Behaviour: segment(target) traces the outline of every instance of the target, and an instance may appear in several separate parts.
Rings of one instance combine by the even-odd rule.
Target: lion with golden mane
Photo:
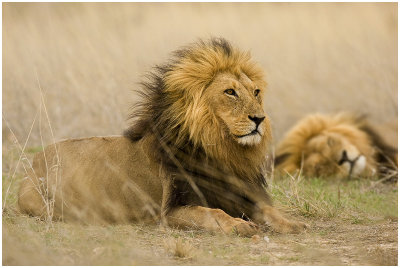
[[[294,173],[301,170],[304,175],[310,177],[337,177],[341,178],[354,177],[363,177],[382,176],[393,179],[397,176],[397,149],[387,144],[374,128],[363,117],[348,113],[341,113],[333,115],[312,114],[300,120],[292,129],[291,128],[277,147],[275,162],[276,170],[283,172]]]
[[[265,188],[266,183],[264,175],[267,150],[271,139],[270,122],[263,110],[263,97],[266,85],[261,69],[251,61],[250,55],[231,46],[225,39],[213,39],[206,41],[199,41],[175,52],[171,61],[165,65],[157,66],[142,85],[141,95],[143,100],[134,107],[131,127],[121,136],[97,137],[70,139],[50,145],[42,152],[35,155],[32,168],[23,182],[19,194],[19,206],[22,211],[31,215],[69,221],[125,223],[137,221],[166,223],[170,226],[185,228],[199,228],[227,233],[234,231],[245,236],[254,234],[260,225],[266,225],[279,232],[297,232],[306,226],[302,223],[288,220],[273,207]]]

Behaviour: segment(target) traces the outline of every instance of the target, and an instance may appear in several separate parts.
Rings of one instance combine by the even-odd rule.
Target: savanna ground
[[[10,180],[19,160],[19,150],[13,150],[11,154],[3,154],[3,230],[3,265],[184,265],[366,265],[396,265],[398,237],[397,186],[376,180],[356,179],[348,181],[329,180],[316,178],[310,179],[288,176],[270,181],[269,189],[277,206],[290,215],[307,223],[310,227],[306,232],[299,234],[279,234],[266,230],[261,230],[257,236],[250,238],[240,237],[234,234],[213,234],[198,230],[178,230],[157,226],[136,224],[128,225],[88,226],[58,222],[50,223],[19,214],[16,208],[16,198],[17,187],[24,174],[22,164],[17,168],[12,185]],[[38,148],[28,148],[26,155],[29,159]]]
[[[343,181],[314,178],[290,177],[269,179],[269,188],[276,205],[293,217],[309,224],[310,228],[302,234],[292,235],[275,234],[267,230],[252,238],[192,231],[176,230],[138,224],[113,226],[84,226],[59,222],[48,223],[21,215],[17,212],[16,197],[19,183],[34,154],[44,145],[63,138],[96,135],[120,134],[126,125],[125,119],[135,95],[131,92],[149,68],[167,59],[170,51],[199,37],[223,36],[244,49],[250,49],[254,59],[264,67],[269,85],[265,107],[272,120],[275,143],[292,124],[307,113],[349,111],[366,114],[372,122],[385,127],[384,135],[389,143],[397,146],[397,3],[328,3],[324,4],[282,3],[199,3],[163,4],[149,3],[91,4],[3,3],[3,40],[2,181],[3,265],[63,264],[68,265],[168,264],[273,265],[397,265],[398,185],[363,178]]]

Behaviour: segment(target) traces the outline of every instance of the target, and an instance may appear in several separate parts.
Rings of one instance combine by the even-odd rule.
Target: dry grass
[[[308,232],[298,235],[279,235],[269,232],[260,235],[269,237],[270,241],[212,234],[199,231],[175,230],[143,225],[91,226],[45,222],[19,214],[16,208],[18,186],[35,152],[40,151],[44,145],[62,138],[95,135],[119,134],[123,130],[130,103],[136,98],[131,92],[150,67],[167,59],[170,51],[199,37],[223,36],[241,47],[250,49],[254,57],[265,68],[269,85],[266,106],[273,122],[274,136],[278,138],[299,118],[310,112],[329,112],[347,110],[369,114],[374,122],[391,125],[397,118],[397,3],[328,3],[324,4],[282,3],[192,3],[170,4],[143,3],[93,4],[3,3],[3,159],[2,182],[3,217],[3,265],[148,265],[152,264],[189,265],[284,265],[397,264],[397,188],[393,185],[369,180],[335,181],[286,177],[282,179],[277,178],[269,184],[276,205],[294,217],[302,219],[312,227]],[[397,143],[397,126],[395,134],[389,137],[392,144]]]
[[[178,239],[173,239],[171,238],[164,240],[164,246],[168,253],[169,252],[173,256],[179,258],[189,258],[193,257],[193,253],[194,249],[192,245],[189,242],[185,241],[180,237],[176,238]]]

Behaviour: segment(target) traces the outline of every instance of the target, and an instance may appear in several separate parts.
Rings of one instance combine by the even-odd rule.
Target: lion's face
[[[318,176],[335,176],[339,177],[360,176],[371,176],[376,172],[371,162],[372,158],[371,154],[372,148],[368,148],[371,150],[366,150],[366,148],[360,148],[347,137],[342,134],[331,132],[324,132],[308,140],[304,150],[304,162],[303,167],[305,175]]]
[[[270,127],[269,120],[264,111],[262,98],[263,92],[261,85],[257,85],[257,81],[251,81],[243,72],[238,76],[228,73],[222,73],[216,76],[205,92],[205,98],[209,104],[209,108],[214,112],[220,125],[224,128],[224,134],[242,145],[250,146],[259,144],[266,132],[268,132]]]

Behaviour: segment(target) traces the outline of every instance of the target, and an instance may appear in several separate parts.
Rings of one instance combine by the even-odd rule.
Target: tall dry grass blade
[[[7,202],[7,196],[8,198],[10,188],[14,180],[17,170],[22,159],[23,159],[29,162],[24,152],[32,132],[32,130],[36,121],[38,114],[38,110],[35,115],[34,119],[31,125],[28,135],[26,139],[23,147],[21,147],[20,143],[19,143],[17,138],[10,126],[3,113],[2,117],[6,125],[10,132],[13,136],[14,143],[18,145],[20,152],[20,154],[16,165],[13,173],[10,179],[10,183],[7,188],[6,194],[4,198],[4,202],[2,208],[3,211],[5,207]],[[34,171],[31,165],[30,164],[30,168]]]

